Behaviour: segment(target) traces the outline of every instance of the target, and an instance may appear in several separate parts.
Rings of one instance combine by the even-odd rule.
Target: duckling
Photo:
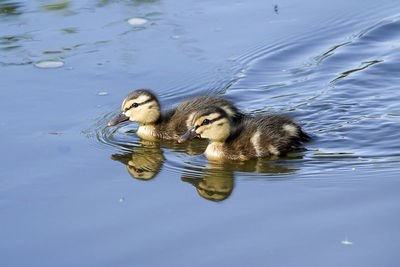
[[[230,101],[222,98],[211,96],[199,96],[181,103],[174,109],[161,114],[161,109],[160,104],[157,98],[151,91],[145,89],[142,89],[131,92],[124,100],[121,107],[121,113],[108,122],[108,126],[113,126],[128,120],[140,123],[136,134],[141,138],[152,141],[163,140],[178,140],[191,126],[192,119],[196,111],[211,106],[217,106],[223,109],[225,113],[233,121],[240,121],[244,116]]]
[[[302,130],[299,126],[294,123],[290,118],[282,115],[268,115],[253,117],[246,117],[239,123],[233,123],[226,112],[222,109],[218,107],[210,107],[196,113],[192,118],[192,122],[193,127],[186,132],[177,142],[183,142],[197,137],[209,139],[210,142],[205,151],[205,156],[211,160],[247,160],[253,158],[276,156],[280,156],[285,154],[298,146],[309,138]]]

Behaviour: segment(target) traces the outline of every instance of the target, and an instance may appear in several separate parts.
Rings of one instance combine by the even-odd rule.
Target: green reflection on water
[[[314,153],[314,155],[323,156],[341,155],[353,155],[356,153],[346,152],[331,153],[325,152],[327,153],[321,152],[319,153]]]
[[[2,36],[4,37],[0,37],[0,43],[1,45],[6,44],[10,44],[15,42],[18,41],[17,37],[15,36]]]
[[[62,51],[43,51],[42,54],[58,54],[62,53]]]
[[[14,46],[8,46],[0,49],[7,51],[17,49],[21,47],[22,46],[16,45]]]
[[[21,48],[23,48],[22,42],[29,42],[33,40],[33,37],[29,34],[27,34],[23,33],[25,34],[14,35],[10,35],[0,36],[0,49],[4,51],[9,51]]]
[[[67,34],[73,34],[78,32],[78,28],[74,27],[70,27],[66,28],[60,29],[61,32]]]
[[[19,15],[23,12],[20,12],[19,10],[22,6],[22,4],[17,2],[12,2],[5,0],[0,0],[0,15]]]
[[[99,6],[106,6],[110,4],[123,2],[126,3],[134,5],[137,5],[149,3],[156,3],[160,0],[101,0],[96,4]]]
[[[46,10],[51,11],[63,10],[69,7],[70,3],[70,1],[65,1],[61,2],[49,4],[45,4],[41,6]]]
[[[350,70],[344,72],[338,77],[331,81],[330,83],[335,83],[341,80],[351,74],[351,73],[360,71],[365,69],[375,64],[383,62],[383,60],[371,60],[373,61],[362,62],[362,66],[358,68]]]

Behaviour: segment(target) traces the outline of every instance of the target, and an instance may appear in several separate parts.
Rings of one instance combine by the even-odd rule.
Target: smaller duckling
[[[140,138],[152,141],[163,140],[178,140],[180,136],[184,134],[191,126],[192,118],[196,111],[211,106],[217,106],[223,109],[228,116],[234,121],[240,121],[244,115],[228,100],[222,98],[211,96],[199,96],[181,103],[176,108],[163,113],[161,111],[160,103],[155,95],[149,90],[142,89],[131,92],[124,100],[121,107],[121,113],[108,122],[108,126],[113,126],[128,120],[137,122],[140,124],[136,133]]]
[[[239,123],[233,123],[225,111],[217,107],[210,107],[196,113],[193,117],[193,127],[186,132],[177,142],[183,142],[197,137],[209,139],[210,142],[206,149],[205,154],[208,159],[213,160],[247,160],[253,158],[276,156],[280,156],[300,146],[301,143],[309,139],[299,126],[294,123],[291,119],[283,115],[267,115],[255,117],[246,117]]]

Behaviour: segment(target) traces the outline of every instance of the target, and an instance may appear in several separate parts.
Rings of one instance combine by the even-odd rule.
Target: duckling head
[[[138,122],[141,124],[150,124],[155,122],[159,119],[160,115],[160,105],[156,97],[153,93],[148,90],[141,89],[132,92],[125,98],[122,104],[121,109],[121,113],[108,122],[108,126],[113,126],[128,120]]]
[[[198,112],[193,116],[192,123],[192,127],[182,136],[178,140],[179,144],[194,138],[197,137],[208,139],[214,142],[223,142],[229,137],[231,128],[231,122],[227,113],[222,109],[218,107],[211,107],[207,109],[199,112]]]

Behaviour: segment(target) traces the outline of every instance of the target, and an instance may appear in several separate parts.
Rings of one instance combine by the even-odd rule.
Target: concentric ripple
[[[129,152],[133,150],[133,147],[140,145],[140,140],[135,133],[136,131],[137,125],[132,123],[126,123],[120,124],[116,126],[111,127],[107,126],[108,121],[117,113],[109,113],[104,116],[96,122],[96,123],[89,131],[94,132],[94,135],[98,143],[112,148],[113,151],[115,149],[119,152]]]

